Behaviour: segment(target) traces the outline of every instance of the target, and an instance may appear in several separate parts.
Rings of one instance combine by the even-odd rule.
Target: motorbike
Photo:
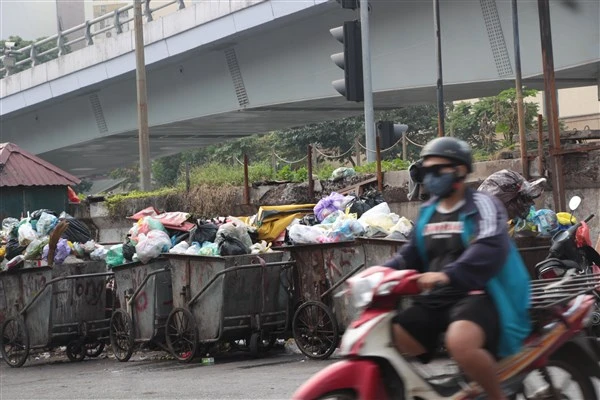
[[[557,232],[552,238],[548,257],[535,266],[535,274],[538,279],[552,279],[564,276],[568,274],[575,275],[586,275],[600,273],[600,256],[593,246],[590,234],[590,230],[587,224],[596,215],[592,214],[584,220],[574,224],[566,230]],[[597,299],[592,321],[592,327],[595,335],[600,334],[600,293],[594,292]],[[578,208],[581,203],[581,197],[575,196],[569,200],[569,208],[572,214]]]
[[[592,214],[583,220],[573,225],[566,230],[557,232],[551,239],[551,245],[548,256],[546,259],[536,265],[535,269],[537,277],[541,279],[554,278],[562,276],[569,271],[573,273],[596,273],[600,272],[600,256],[596,251],[593,246],[590,234],[590,230],[587,223],[596,216]],[[578,208],[581,203],[581,197],[575,196],[569,200],[569,208],[572,213]]]
[[[470,380],[449,360],[443,371],[428,372],[418,360],[400,354],[393,346],[391,323],[400,299],[419,294],[420,290],[414,278],[415,270],[395,270],[385,267],[371,267],[348,280],[346,294],[360,312],[344,333],[340,347],[343,359],[323,369],[302,385],[293,395],[293,400],[351,400],[364,399],[449,400],[486,399],[486,395],[478,385]],[[578,276],[569,275],[561,278],[532,282],[531,312],[534,329],[519,353],[499,361],[499,376],[504,391],[510,399],[575,399],[598,400],[591,377],[600,377],[599,352],[594,341],[582,333],[589,323],[595,300],[589,293],[600,286],[600,275]],[[575,384],[573,390],[568,392],[564,377],[557,381],[555,372],[564,372]]]

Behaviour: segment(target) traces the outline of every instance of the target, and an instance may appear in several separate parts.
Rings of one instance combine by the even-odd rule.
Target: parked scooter
[[[552,242],[547,259],[537,264],[535,268],[536,276],[541,279],[550,279],[560,277],[564,275],[568,272],[579,274],[600,273],[600,256],[593,247],[589,228],[587,224],[596,215],[592,214],[584,220],[573,225],[566,230],[557,232],[552,238]],[[575,196],[569,200],[569,208],[572,214],[578,208],[582,200],[579,196]]]
[[[340,348],[344,359],[320,371],[299,388],[292,397],[296,400],[337,399],[393,399],[446,400],[486,399],[482,389],[460,373],[431,375],[423,372],[419,362],[405,357],[392,346],[391,325],[399,298],[421,293],[415,279],[410,279],[418,272],[413,270],[395,270],[384,267],[372,267],[349,279],[347,293],[361,313],[345,331]],[[588,277],[570,276],[561,279],[533,281],[531,306],[535,329],[520,352],[499,362],[499,375],[505,393],[512,399],[575,399],[598,400],[591,377],[600,377],[600,369],[594,341],[580,334],[587,324],[593,311],[594,297],[587,294],[600,285],[600,274]],[[553,376],[559,369],[564,375],[559,379]],[[568,385],[565,374],[575,385]]]

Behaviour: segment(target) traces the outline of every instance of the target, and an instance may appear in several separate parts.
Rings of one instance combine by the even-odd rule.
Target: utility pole
[[[137,97],[138,115],[139,147],[140,181],[140,191],[148,191],[151,189],[150,169],[150,161],[149,156],[150,150],[149,139],[148,116],[146,85],[146,75],[144,49],[142,10],[142,0],[134,0],[134,16],[135,38],[136,74]]]
[[[376,144],[372,84],[371,64],[370,47],[369,24],[369,9],[368,0],[360,0],[360,13],[361,35],[364,93],[364,106],[365,128],[365,138],[367,162],[374,162],[376,157],[375,150]]]
[[[554,209],[558,211],[565,211],[567,207],[565,195],[565,186],[563,172],[563,163],[561,151],[560,132],[558,117],[558,110],[557,93],[555,81],[553,50],[551,28],[550,7],[549,0],[538,0],[538,6],[544,78],[544,97],[548,127],[550,154],[550,170],[552,181],[552,188],[554,205]]]
[[[520,151],[522,167],[522,173],[525,178],[529,178],[529,168],[527,154],[527,144],[524,120],[524,110],[522,86],[521,61],[520,52],[520,41],[518,15],[518,11],[517,0],[512,0],[512,13],[515,65],[515,80],[517,103],[518,124],[520,144]]]
[[[445,136],[445,122],[443,85],[442,62],[441,30],[440,21],[440,13],[439,0],[433,0],[434,21],[435,25],[436,43],[437,73],[437,97],[438,119],[438,136],[440,137]]]

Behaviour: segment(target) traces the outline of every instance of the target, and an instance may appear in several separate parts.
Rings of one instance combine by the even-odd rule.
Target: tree
[[[137,163],[131,166],[122,168],[118,168],[110,172],[109,175],[112,179],[124,179],[122,184],[125,190],[135,190],[139,188],[139,164]]]
[[[160,158],[152,162],[152,174],[157,186],[160,187],[170,187],[175,185],[177,181],[183,160],[183,152],[175,155]]]
[[[0,47],[5,48],[5,42],[14,42],[15,44],[11,50],[16,51],[44,39],[44,37],[36,39],[35,41],[26,40],[18,36],[9,36],[9,38],[5,40],[0,40]],[[36,47],[36,53],[40,54],[53,48],[57,47],[57,42],[53,40]],[[44,63],[58,57],[58,48],[48,54],[42,56],[38,56],[38,63]],[[22,71],[31,67],[31,62],[28,62],[21,65],[16,66],[12,68],[13,73]],[[28,51],[16,55],[16,62],[26,59],[30,56],[30,52]],[[69,46],[65,44],[64,51],[66,52],[70,52]],[[4,66],[0,60],[0,64],[4,67]]]
[[[463,102],[451,105],[447,114],[448,135],[454,136],[466,141],[476,149],[489,153],[497,150],[501,147],[512,147],[515,143],[515,137],[519,136],[517,106],[515,89],[508,89],[493,97],[483,98],[474,103]],[[524,119],[526,132],[536,129],[537,122],[538,106],[532,102],[524,102]],[[524,97],[536,96],[537,91],[525,89],[523,93]],[[497,135],[502,135],[502,140],[498,140]]]

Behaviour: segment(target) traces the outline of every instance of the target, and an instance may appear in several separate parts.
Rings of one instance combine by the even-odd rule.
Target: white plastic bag
[[[184,241],[182,241],[169,250],[169,253],[174,254],[185,254],[189,247],[190,247],[188,243]]]
[[[271,248],[271,243],[266,244],[268,243],[267,242],[263,240],[259,243],[255,243],[250,247],[251,253],[252,254],[256,254],[274,252]]]
[[[20,246],[28,246],[31,242],[37,238],[37,233],[32,227],[31,222],[27,222],[23,224],[18,228],[18,238]]]
[[[147,235],[140,234],[138,238],[140,242],[135,246],[138,257],[141,262],[145,264],[154,258],[158,257],[163,251],[168,251],[171,246],[171,241],[167,233],[161,230],[150,230]]]
[[[325,236],[327,232],[322,228],[318,226],[310,226],[298,224],[289,228],[289,236],[293,243],[298,244],[303,244],[320,243],[327,240]]]
[[[200,249],[201,249],[201,245],[197,242],[193,242],[193,244],[186,249],[185,254],[190,255],[199,255]]]
[[[108,252],[108,249],[101,245],[97,245],[99,246],[90,254],[90,259],[96,261],[101,261],[105,260]]]
[[[407,238],[411,232],[413,228],[411,221],[404,217],[401,217],[395,225],[390,229],[390,233],[398,232]]]

